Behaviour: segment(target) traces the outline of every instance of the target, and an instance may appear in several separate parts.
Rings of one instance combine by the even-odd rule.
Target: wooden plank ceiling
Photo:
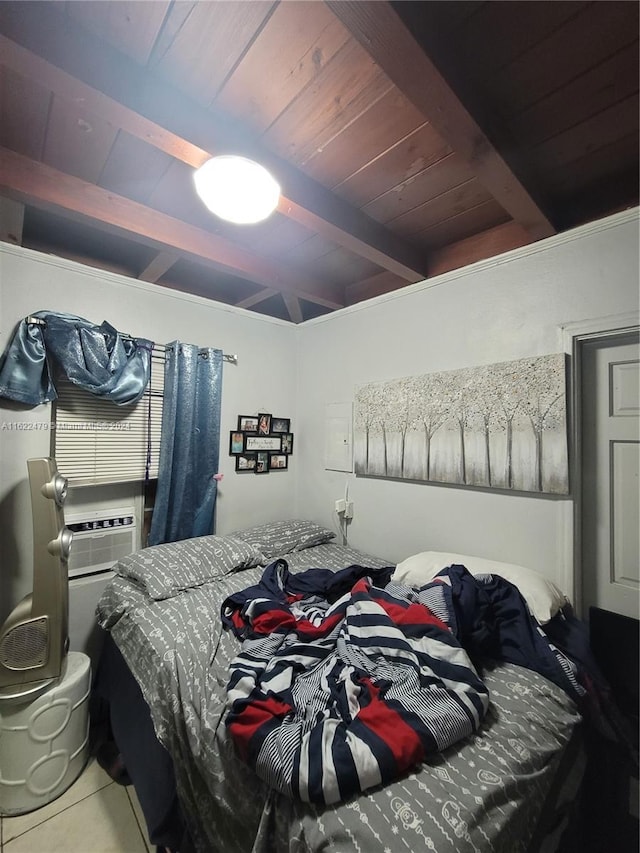
[[[638,203],[638,4],[632,0],[589,2],[408,2],[224,0],[213,2],[108,2],[0,2],[0,238],[155,283],[298,322],[529,243]],[[209,213],[194,193],[192,174],[211,155],[233,151],[258,160],[272,170],[283,189],[278,210],[264,224],[233,226]]]

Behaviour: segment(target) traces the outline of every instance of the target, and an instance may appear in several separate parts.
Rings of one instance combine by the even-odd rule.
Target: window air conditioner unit
[[[66,516],[67,525],[73,533],[74,546],[68,561],[68,573],[70,579],[96,574],[110,570],[115,562],[139,549],[138,534],[133,506],[111,509],[90,511]]]

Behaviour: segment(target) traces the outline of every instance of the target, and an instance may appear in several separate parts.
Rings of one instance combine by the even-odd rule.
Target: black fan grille
[[[6,668],[16,670],[33,668],[45,664],[48,656],[48,617],[42,617],[16,626],[5,635],[0,642],[0,663]]]

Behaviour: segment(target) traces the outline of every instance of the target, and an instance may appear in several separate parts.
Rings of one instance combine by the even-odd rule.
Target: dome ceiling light
[[[280,196],[280,186],[263,166],[245,157],[234,155],[219,155],[205,162],[194,174],[194,180],[197,193],[209,210],[221,218],[237,224],[248,224],[263,221],[274,211],[278,204]]]

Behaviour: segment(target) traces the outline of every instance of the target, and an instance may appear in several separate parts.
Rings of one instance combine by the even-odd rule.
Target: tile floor
[[[60,797],[39,809],[23,815],[0,818],[0,853],[147,853],[156,849],[149,843],[139,803],[133,787],[125,787],[115,784],[92,757],[84,771],[72,786]]]

